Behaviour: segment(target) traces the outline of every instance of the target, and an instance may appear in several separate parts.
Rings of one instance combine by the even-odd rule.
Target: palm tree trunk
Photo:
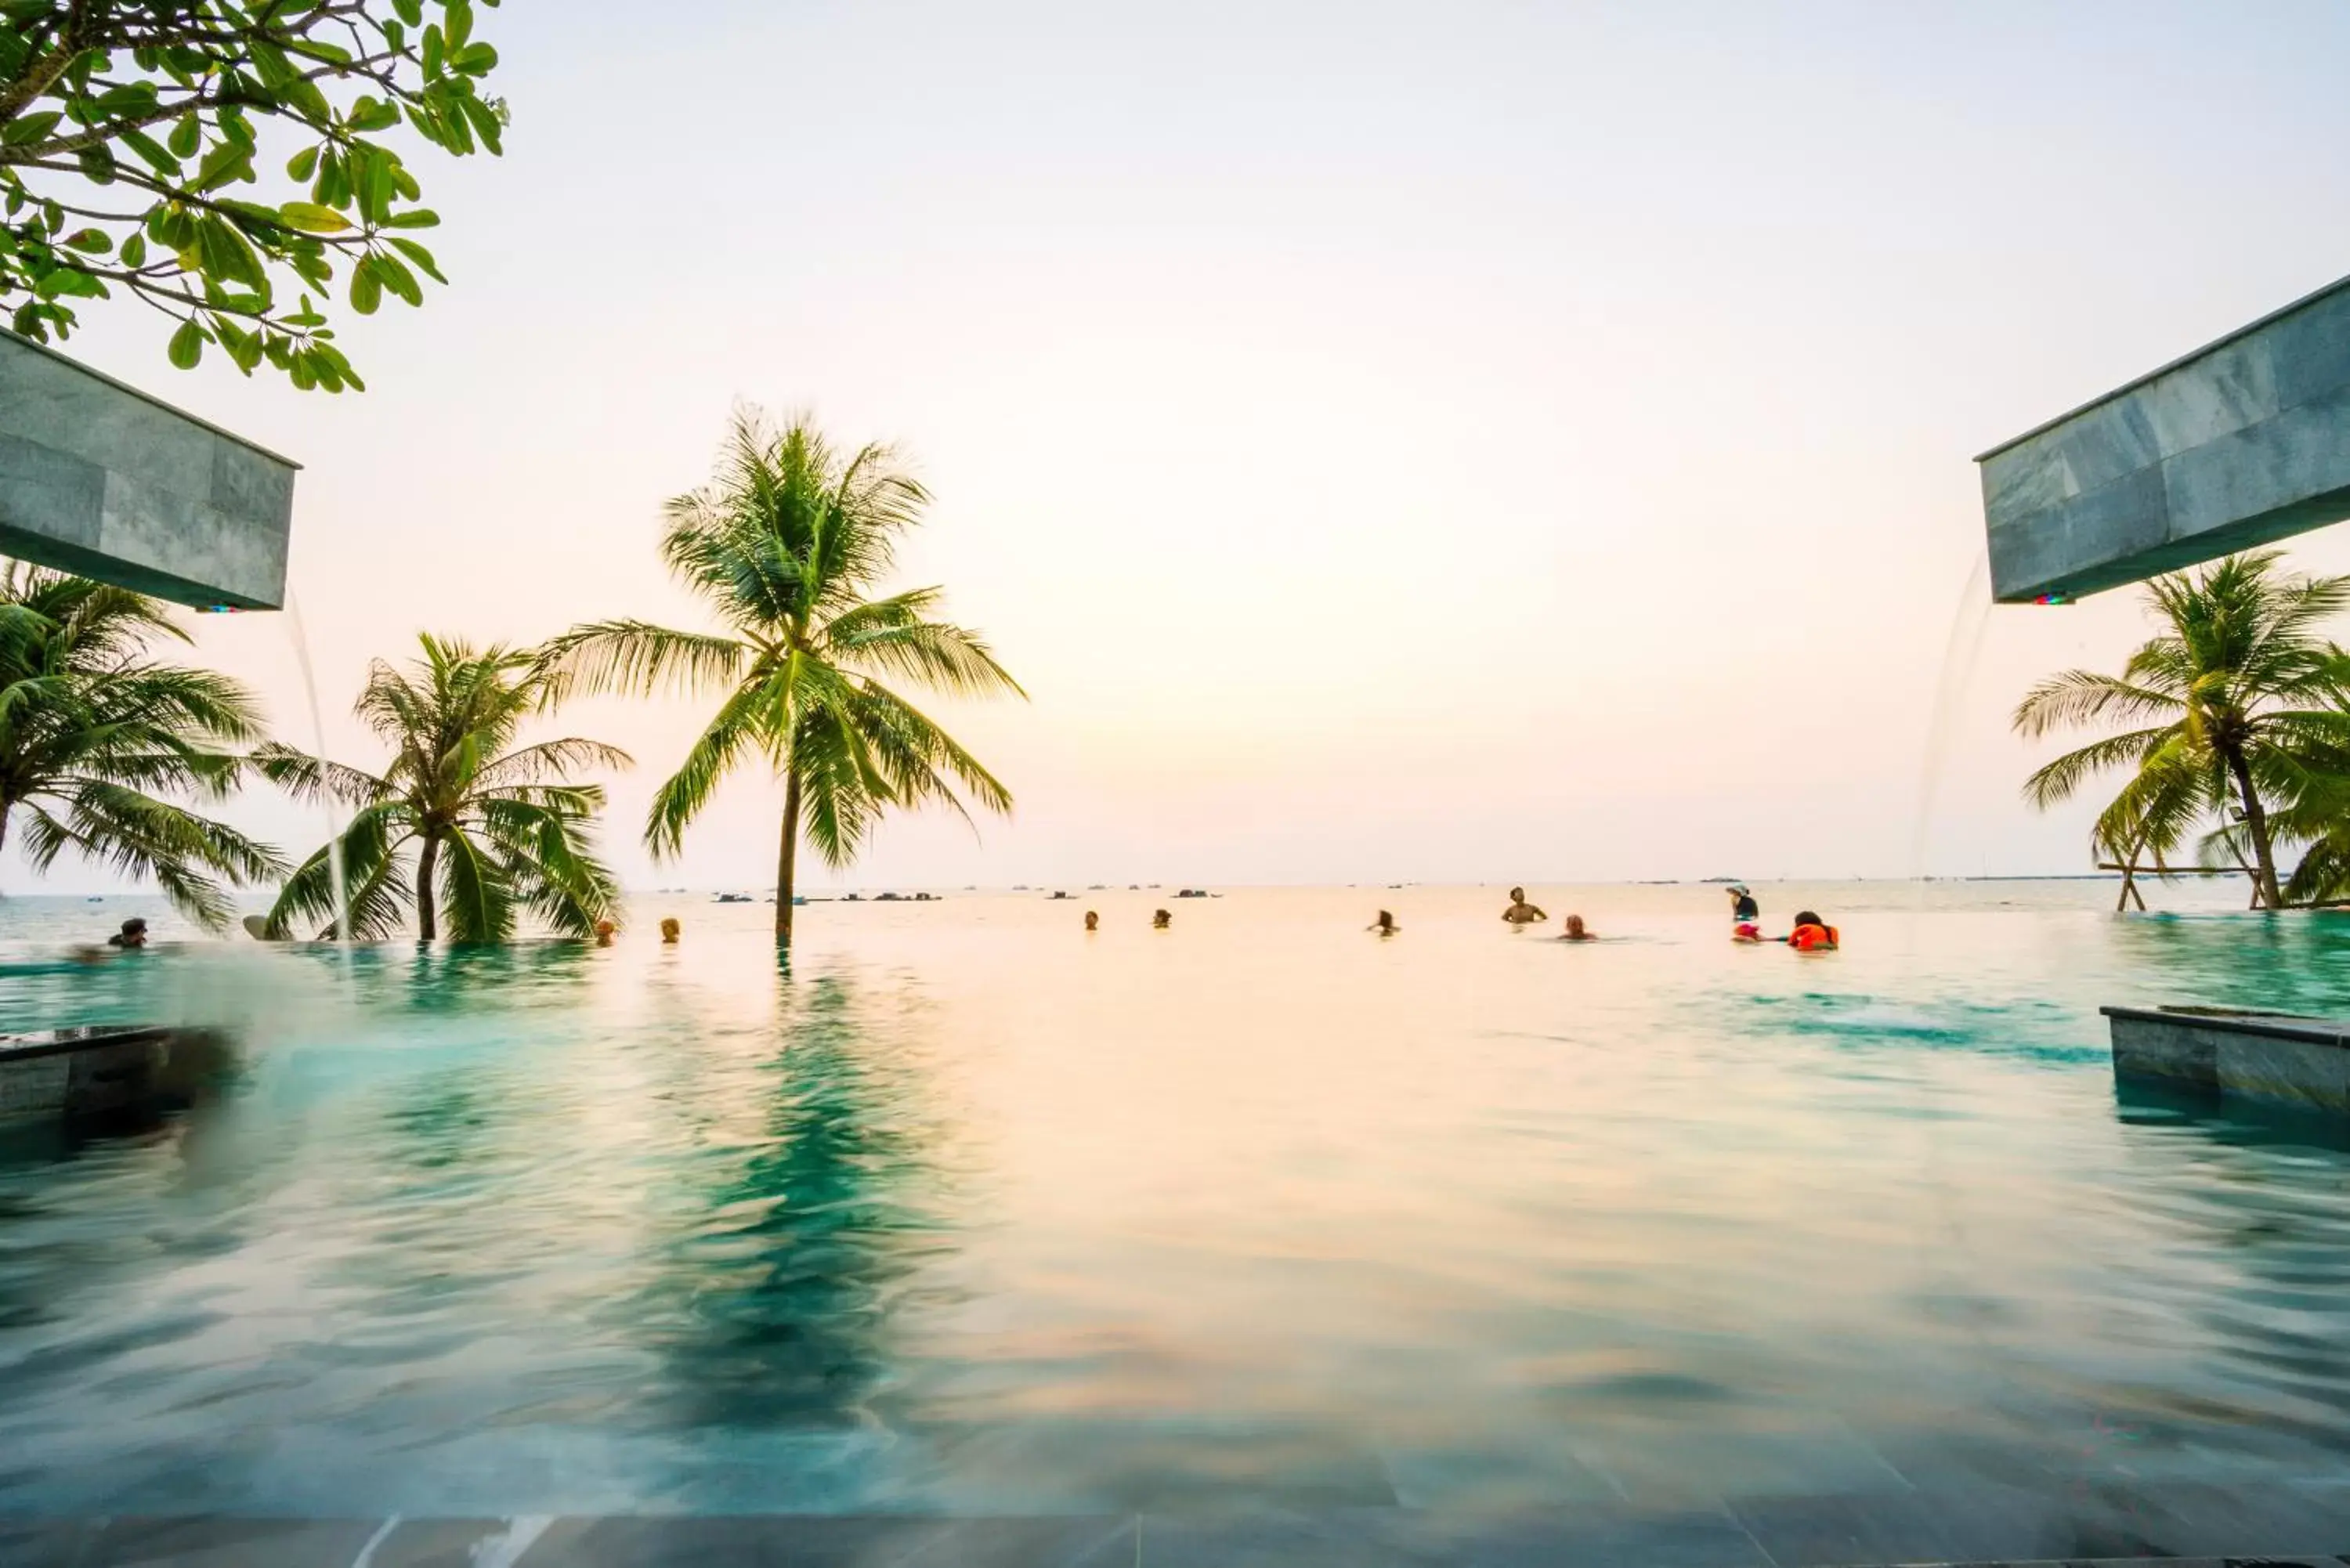
[[[416,892],[420,940],[429,943],[437,940],[437,910],[434,884],[439,847],[439,838],[427,835],[420,854],[416,885]]]
[[[2272,909],[2282,909],[2265,813],[2241,748],[2230,748],[2223,754],[2240,792],[2247,832],[2254,852],[2256,885],[2265,906]]]
[[[801,785],[795,773],[788,775],[778,855],[775,924],[775,942],[778,950],[787,950],[792,939],[795,856],[801,803]]]

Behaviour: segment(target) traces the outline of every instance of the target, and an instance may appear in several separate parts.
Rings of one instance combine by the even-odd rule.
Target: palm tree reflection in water
[[[939,1131],[920,1120],[917,1075],[902,1036],[877,1034],[849,981],[837,974],[782,983],[775,1055],[758,1073],[767,1096],[763,1137],[747,1155],[729,1147],[712,1156],[725,1162],[692,1229],[664,1251],[652,1328],[686,1426],[701,1428],[835,1428],[869,1424],[865,1404],[888,1363],[893,1315],[916,1269],[948,1245],[940,1219],[921,1207],[936,1176],[928,1158]]]

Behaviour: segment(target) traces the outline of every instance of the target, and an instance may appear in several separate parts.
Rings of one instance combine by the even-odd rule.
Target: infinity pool
[[[250,1062],[233,1095],[152,1135],[73,1146],[20,1132],[0,1158],[0,1511],[423,1514],[694,1511],[1037,1513],[1375,1504],[1475,1511],[1867,1490],[1975,1477],[2350,1477],[2350,1157],[2320,1130],[2116,1095],[2096,1004],[2181,1000],[2350,1011],[2350,919],[2109,915],[2105,885],[1763,888],[1768,926],[1812,902],[1845,929],[1841,954],[1732,948],[1713,888],[1534,889],[1554,916],[1577,909],[1612,940],[1578,947],[1504,930],[1492,889],[1261,890],[1177,903],[1172,930],[1149,930],[1149,891],[810,906],[789,974],[764,950],[766,908],[642,898],[620,947],[431,954],[192,946],[84,969],[19,940],[0,970],[0,1028],[136,1016],[237,1024]],[[16,901],[19,933],[130,911]],[[1392,941],[1361,930],[1383,904],[1405,928]],[[649,936],[661,913],[686,919],[678,949]]]

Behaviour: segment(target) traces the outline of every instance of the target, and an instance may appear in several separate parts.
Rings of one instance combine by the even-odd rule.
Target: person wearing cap
[[[1759,921],[1759,905],[1745,884],[1731,884],[1726,890],[1732,901],[1734,924],[1753,924]]]
[[[108,946],[126,950],[141,949],[147,945],[147,923],[143,919],[134,917],[123,922],[119,931],[108,939]]]

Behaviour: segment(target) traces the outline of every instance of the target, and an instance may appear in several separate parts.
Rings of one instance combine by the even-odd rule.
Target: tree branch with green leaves
[[[401,130],[453,156],[501,152],[507,108],[481,89],[498,56],[474,35],[476,0],[0,0],[0,296],[10,328],[40,343],[69,337],[84,300],[135,297],[177,322],[167,348],[173,364],[191,369],[215,345],[246,375],[266,362],[301,389],[365,389],[337,341],[326,310],[338,288],[353,312],[372,315],[386,295],[421,306],[424,279],[448,281],[416,234],[438,223],[393,137]],[[264,136],[293,147],[281,170],[262,171]]]

